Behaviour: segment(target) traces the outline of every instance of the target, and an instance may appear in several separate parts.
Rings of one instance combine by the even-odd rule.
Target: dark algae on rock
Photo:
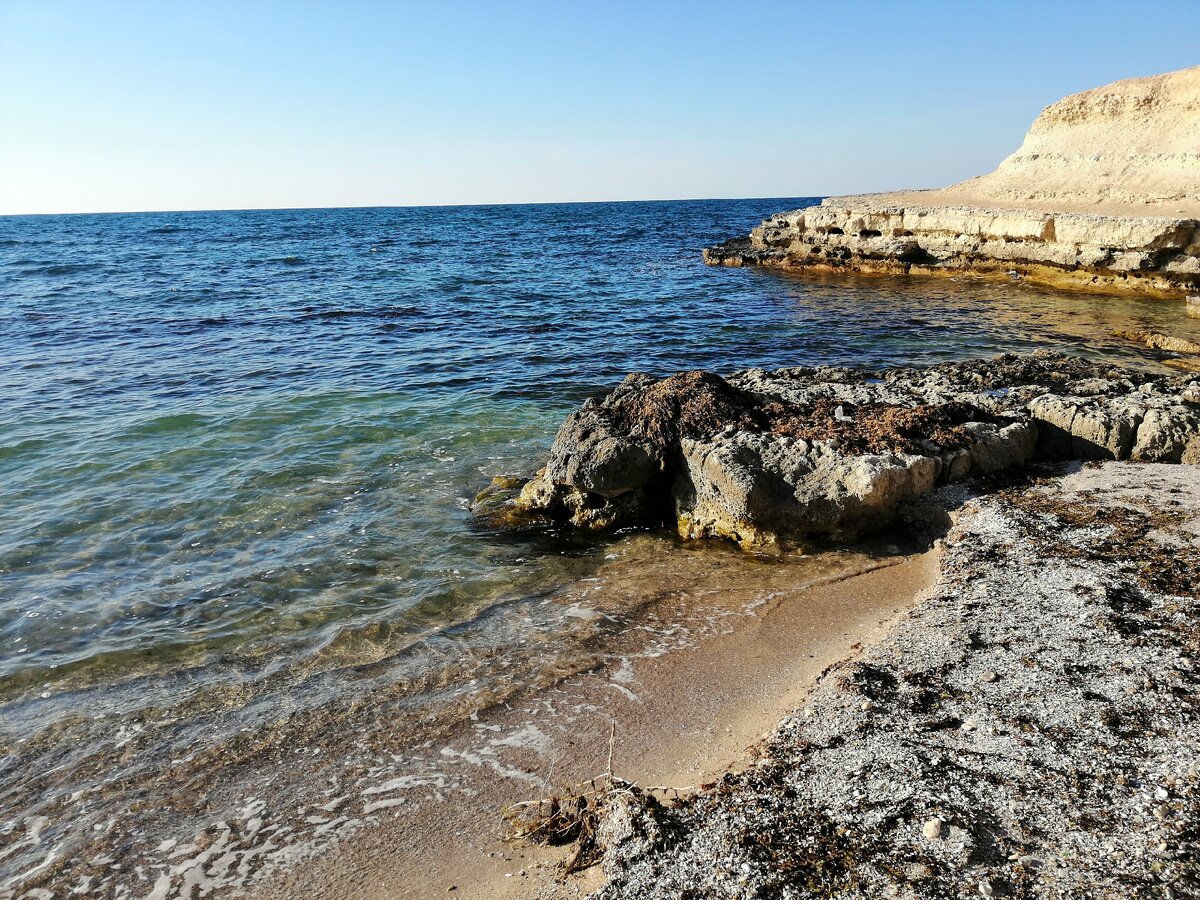
[[[749,549],[785,548],[824,538],[850,539],[892,523],[900,508],[945,484],[1021,467],[1033,460],[1112,459],[1200,463],[1200,383],[1186,378],[1154,375],[1046,352],[927,367],[873,372],[841,368],[795,368],[743,371],[727,377],[694,371],[661,379],[632,374],[607,396],[589,401],[563,423],[543,469],[509,503],[480,506],[488,520],[514,526],[542,518],[594,533],[633,526],[672,525],[683,538],[728,538]]]

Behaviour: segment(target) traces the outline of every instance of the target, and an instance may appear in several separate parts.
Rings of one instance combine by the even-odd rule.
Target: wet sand
[[[500,811],[506,804],[545,796],[606,771],[610,732],[615,721],[614,774],[645,786],[694,787],[753,758],[753,746],[789,711],[798,706],[820,672],[837,661],[853,657],[880,638],[897,615],[908,609],[937,576],[937,551],[881,562],[870,571],[778,593],[748,614],[731,617],[732,626],[678,651],[637,653],[481,713],[465,728],[403,761],[409,771],[402,795],[380,793],[384,815],[334,848],[251,893],[260,897],[314,896],[354,898],[417,897],[579,897],[599,886],[598,868],[562,881],[560,872],[568,851],[506,842]],[[438,759],[469,763],[474,776],[451,784],[429,764]]]

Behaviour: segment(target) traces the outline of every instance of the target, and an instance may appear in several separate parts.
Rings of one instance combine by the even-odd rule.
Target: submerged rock
[[[544,466],[509,505],[510,514],[521,522],[538,515],[590,531],[607,531],[630,526],[671,524],[686,538],[728,538],[749,549],[793,545],[818,537],[851,539],[889,524],[904,506],[947,482],[1014,469],[1034,459],[1122,459],[1200,463],[1200,384],[1180,378],[1149,375],[1050,352],[920,368],[876,372],[823,368],[753,369],[726,377],[693,371],[661,379],[632,374],[608,395],[588,402],[564,421]]]
[[[1200,354],[1200,343],[1179,337],[1158,332],[1149,332],[1142,330],[1119,330],[1114,332],[1115,336],[1138,342],[1145,343],[1149,348],[1189,354]]]

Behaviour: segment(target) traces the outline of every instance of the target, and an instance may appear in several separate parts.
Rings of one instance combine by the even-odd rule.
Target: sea
[[[236,889],[335,840],[339,825],[370,826],[370,810],[310,823],[271,818],[312,786],[284,749],[335,750],[349,792],[401,746],[436,740],[441,728],[600,662],[636,628],[663,653],[711,630],[712,618],[678,602],[682,584],[796,581],[871,557],[869,548],[760,561],[727,547],[686,548],[668,533],[626,533],[603,539],[548,533],[514,538],[482,530],[470,515],[471,499],[497,475],[532,475],[566,413],[634,372],[731,371],[751,367],[923,364],[1048,347],[1155,369],[1155,353],[1112,336],[1117,327],[1197,333],[1175,303],[1054,292],[1022,284],[957,279],[799,278],[764,270],[705,267],[701,248],[747,231],[769,214],[818,202],[818,197],[744,200],[202,212],[0,217],[0,896],[177,896]],[[240,822],[248,850],[214,875],[197,834],[214,823]],[[649,628],[648,611],[670,594],[677,620]]]

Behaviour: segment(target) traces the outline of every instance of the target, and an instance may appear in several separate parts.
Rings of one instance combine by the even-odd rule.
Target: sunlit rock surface
[[[640,525],[673,524],[684,538],[726,538],[753,549],[801,544],[812,538],[853,538],[888,525],[904,505],[947,483],[1015,468],[1033,460],[1105,459],[1200,463],[1200,381],[1155,375],[1046,352],[927,367],[870,372],[852,369],[800,368],[743,371],[728,378],[696,371],[660,380],[633,374],[607,396],[588,402],[565,420],[543,469],[522,488],[505,513],[513,521],[540,515],[590,532]]]
[[[828,198],[819,206],[780,214],[767,219],[747,236],[705,250],[705,261],[714,265],[762,265],[792,270],[901,274],[959,274],[965,272],[1034,281],[1067,288],[1182,298],[1200,289],[1200,66],[1149,78],[1132,79],[1073,95],[1046,108],[1032,126],[1020,148],[990,174],[943,189]]]

